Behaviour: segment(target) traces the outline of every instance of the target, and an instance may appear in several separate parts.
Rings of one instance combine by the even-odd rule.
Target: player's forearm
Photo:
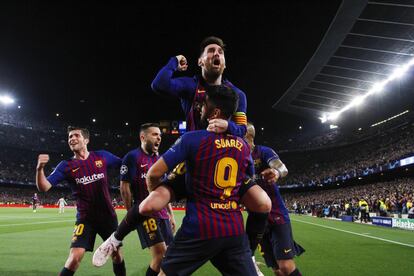
[[[124,203],[126,209],[128,210],[131,208],[132,204],[132,197],[131,192],[129,186],[129,182],[128,184],[121,182],[121,189],[120,187],[121,192],[121,196]]]
[[[160,185],[162,184],[162,179],[164,175],[168,172],[168,167],[163,158],[161,157],[150,169],[147,174],[146,182],[148,191],[150,192],[154,190]]]
[[[246,125],[239,125],[237,124],[233,121],[228,121],[228,127],[227,131],[228,133],[236,136],[244,138],[243,137],[245,136],[247,129]]]
[[[47,179],[44,173],[44,172],[43,168],[36,170],[36,185],[39,191],[45,192],[49,190],[52,186],[50,182]]]
[[[171,218],[172,217],[173,219],[174,216],[172,206],[170,203],[167,205],[167,211]]]
[[[150,192],[156,189],[161,183],[161,178],[153,175],[152,176],[148,175],[146,180],[148,191]]]
[[[160,70],[151,84],[151,87],[154,92],[163,93],[165,93],[175,95],[174,91],[172,91],[171,86],[171,82],[173,75],[174,72],[177,66],[177,61],[176,57],[172,57],[174,58],[171,58],[167,65],[165,66]]]
[[[283,178],[287,176],[288,172],[288,170],[284,163],[279,159],[274,159],[276,160],[272,160],[269,165],[270,167],[271,168],[277,170],[281,178]]]

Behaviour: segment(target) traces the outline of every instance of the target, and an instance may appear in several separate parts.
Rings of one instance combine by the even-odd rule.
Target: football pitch
[[[409,231],[366,225],[314,218],[306,216],[292,216],[292,222],[295,240],[305,248],[306,252],[295,260],[303,275],[414,275],[414,231]],[[38,209],[37,213],[33,213],[30,208],[0,208],[0,275],[11,275],[34,276],[57,275],[63,266],[68,254],[71,235],[75,219],[75,209],[66,209],[65,214],[58,214],[58,209]],[[150,259],[148,250],[142,250],[136,232],[133,232],[125,239],[123,249],[126,263],[127,275],[144,275]],[[76,275],[113,275],[111,262],[99,269],[92,266],[91,261],[92,254],[87,252]],[[212,265],[208,263],[198,270],[194,275],[221,275]],[[177,223],[181,223],[185,211],[175,211]],[[273,275],[272,271],[260,264],[261,270],[267,275]],[[122,210],[117,212],[120,221],[123,217],[126,211]],[[258,252],[255,258],[263,264],[263,259]],[[94,248],[102,242],[99,236]]]

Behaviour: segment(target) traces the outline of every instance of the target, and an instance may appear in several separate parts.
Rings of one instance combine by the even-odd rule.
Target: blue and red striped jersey
[[[120,169],[121,159],[109,152],[103,150],[101,151],[90,151],[87,159],[83,160],[72,158],[67,160],[61,161],[55,169],[47,178],[53,186],[65,180],[69,183],[74,197],[76,198],[77,214],[77,219],[100,220],[104,219],[110,216],[116,216],[114,209],[111,203],[112,202],[109,189],[108,178],[108,168]]]
[[[172,57],[166,65],[158,73],[152,83],[152,87],[153,91],[178,97],[180,99],[182,108],[185,114],[187,123],[187,131],[199,130],[203,129],[200,124],[201,111],[201,107],[205,97],[205,92],[208,85],[203,79],[204,78],[197,76],[191,77],[180,77],[174,78],[173,75],[178,65],[177,57]],[[247,105],[246,94],[227,80],[223,80],[222,84],[232,88],[238,94],[239,100],[239,105],[228,126],[228,133],[241,137],[244,137],[246,131],[247,119],[246,115]]]
[[[239,190],[246,176],[253,176],[254,170],[249,147],[242,138],[228,134],[216,134],[203,130],[185,133],[162,157],[170,170],[178,164],[184,161],[187,169],[185,182],[187,197],[186,214],[182,223],[181,232],[188,237],[205,239],[234,236],[240,235],[244,233],[243,217],[238,206],[239,198]]]
[[[135,204],[140,204],[149,194],[146,183],[146,176],[149,169],[154,163],[158,160],[159,156],[155,154],[149,155],[144,152],[140,147],[127,153],[124,157],[122,161],[122,165],[120,170],[121,180],[125,181],[130,183],[131,191],[134,203]],[[166,208],[161,211],[153,214],[155,218],[158,217],[164,219],[168,219],[169,217]]]
[[[254,161],[255,170],[256,174],[255,179],[258,184],[266,191],[272,202],[272,208],[269,214],[269,222],[276,224],[284,224],[290,221],[288,211],[284,203],[284,201],[280,193],[279,186],[275,183],[268,183],[260,177],[260,173],[269,167],[270,161],[280,159],[278,155],[274,150],[270,148],[265,146],[255,145],[254,149],[252,153],[252,157]]]

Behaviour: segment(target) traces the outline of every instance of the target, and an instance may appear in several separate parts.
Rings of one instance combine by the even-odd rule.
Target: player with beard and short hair
[[[226,131],[231,134],[243,137],[246,131],[247,118],[246,117],[247,103],[245,93],[235,86],[229,81],[223,78],[223,73],[226,67],[225,52],[225,45],[222,39],[212,36],[204,39],[200,45],[200,55],[198,59],[198,65],[201,69],[201,74],[193,77],[174,77],[175,71],[186,71],[188,67],[187,60],[183,55],[179,55],[172,57],[166,65],[160,70],[151,85],[154,91],[161,94],[171,95],[179,98],[186,117],[187,127],[187,131],[205,129],[200,124],[201,107],[205,98],[205,91],[209,86],[224,85],[232,89],[238,94],[239,100],[238,106],[234,114],[232,114],[232,120],[215,119],[210,121],[208,130],[214,132],[221,133]]]
[[[89,131],[84,128],[69,126],[67,130],[68,134],[68,144],[71,150],[75,154],[72,158],[60,162],[52,173],[46,178],[44,171],[45,166],[49,160],[49,155],[45,154],[39,154],[36,175],[36,184],[39,190],[45,192],[59,183],[66,180],[69,184],[76,199],[77,212],[75,228],[73,232],[69,256],[59,276],[73,275],[78,268],[83,257],[86,251],[92,251],[97,233],[101,236],[103,240],[107,239],[116,228],[118,224],[116,214],[111,204],[111,199],[108,180],[108,168],[119,168],[121,165],[121,159],[107,151],[88,151],[87,146],[89,142]],[[116,275],[122,276],[126,275],[125,264],[119,250],[112,254],[113,266],[113,270]]]
[[[157,123],[147,123],[140,126],[140,135],[141,146],[127,153],[123,159],[120,171],[121,179],[120,190],[125,206],[130,213],[138,210],[139,205],[149,194],[146,184],[146,175],[151,166],[159,159],[158,150],[161,143],[161,132]],[[173,212],[170,204],[165,208],[151,216],[143,218],[136,224],[126,216],[121,223],[120,226],[114,234],[114,238],[121,240],[131,231],[136,229],[143,249],[148,247],[151,253],[152,259],[146,273],[147,276],[158,275],[160,268],[160,264],[168,245],[173,240],[173,232],[175,229],[175,222]],[[100,251],[105,245],[97,249],[92,262],[97,266],[101,266],[106,262],[106,258],[98,258],[101,256]]]

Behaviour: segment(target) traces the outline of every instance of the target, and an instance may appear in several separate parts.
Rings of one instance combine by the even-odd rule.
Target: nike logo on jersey
[[[284,253],[287,254],[293,249],[284,249]]]
[[[75,169],[72,169],[73,174],[74,173],[80,169],[80,167],[79,167]]]
[[[140,164],[141,168],[145,167],[149,164],[141,164],[141,166]]]

